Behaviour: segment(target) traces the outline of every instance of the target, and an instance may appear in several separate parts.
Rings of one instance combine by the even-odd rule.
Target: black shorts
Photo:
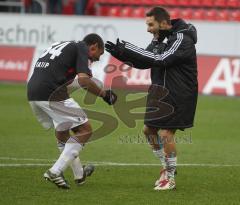
[[[195,114],[197,99],[197,95],[188,97],[183,96],[179,95],[175,95],[170,91],[163,87],[159,86],[151,86],[149,89],[147,99],[145,116],[144,117],[144,124],[148,126],[163,129],[178,129],[183,130],[187,128],[193,127],[193,123]]]

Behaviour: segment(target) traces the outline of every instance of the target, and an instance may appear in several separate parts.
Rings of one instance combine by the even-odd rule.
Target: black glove
[[[117,95],[111,90],[107,90],[105,91],[106,93],[105,97],[103,97],[103,100],[110,105],[113,105],[117,100]]]
[[[124,43],[120,42],[118,38],[116,44],[112,43],[114,42],[108,41],[105,43],[105,47],[106,51],[110,53],[112,56],[116,57],[120,56],[124,49]]]

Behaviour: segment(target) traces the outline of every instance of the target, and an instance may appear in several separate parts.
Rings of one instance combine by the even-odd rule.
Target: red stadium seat
[[[213,0],[202,0],[201,5],[207,7],[213,7]]]
[[[122,4],[127,5],[132,4],[128,1],[130,0],[121,0],[119,3],[119,0],[115,1],[114,0],[114,4]]]
[[[215,8],[216,7],[220,7],[225,8],[226,6],[226,0],[215,0],[214,3]]]
[[[32,2],[32,0],[24,0],[21,2],[23,2],[25,7],[27,7],[31,6]]]
[[[121,10],[121,16],[124,17],[131,17],[133,12],[133,8],[129,6],[124,6]]]
[[[177,0],[177,4],[180,6],[189,6],[189,1],[192,1],[190,0]]]
[[[240,7],[240,3],[239,0],[227,0],[227,6],[231,8],[235,8]]]
[[[193,15],[192,9],[182,9],[180,13],[181,18],[185,19],[189,20],[187,19],[192,19],[192,15]]]
[[[177,5],[177,0],[164,0],[163,4],[164,2],[164,5],[168,5],[175,6]]]
[[[228,21],[229,19],[229,11],[225,9],[226,10],[220,10],[218,13],[217,20],[224,21]]]
[[[96,11],[95,5],[97,6],[99,4],[94,1],[96,0],[88,0],[85,10],[85,14],[90,15],[96,15],[96,13],[98,9],[98,7]]]
[[[180,17],[179,10],[180,9],[174,8],[170,8],[172,9],[168,9],[171,19],[175,19]]]
[[[204,19],[204,15],[205,13],[203,9],[195,9],[197,10],[193,10],[193,14],[192,19],[199,20],[203,20]]]
[[[158,5],[164,5],[165,4],[165,0],[156,0],[152,1],[150,0],[151,4],[155,3],[153,4]]]
[[[119,0],[101,0],[101,3],[112,4],[118,4],[122,2]]]
[[[128,0],[128,5],[137,5],[142,4],[145,2],[141,0]],[[121,0],[119,1],[123,2]]]
[[[146,12],[144,7],[137,7],[133,9],[133,12],[132,16],[138,18],[144,18],[145,16],[145,12]]]
[[[230,14],[230,20],[235,21],[240,21],[240,11],[238,10],[234,10],[236,11],[231,11]]]
[[[217,11],[214,9],[210,9],[206,11],[205,14],[205,19],[208,20],[213,21],[217,20]]]
[[[201,7],[201,0],[190,0],[189,2],[189,6],[196,7]]]
[[[108,12],[108,15],[111,16],[119,17],[121,14],[121,7],[119,6],[114,6],[110,7],[110,8]]]
[[[75,12],[74,6],[74,2],[73,1],[69,1],[68,4],[65,5],[63,4],[62,14],[69,15],[73,15]]]
[[[106,0],[94,0],[94,4],[98,4],[107,3],[109,2]]]
[[[96,15],[101,16],[108,16],[110,8],[110,6],[100,5],[98,8],[97,6]]]
[[[104,16],[129,17],[144,18],[146,13],[151,7],[155,5],[166,6],[170,14],[171,19],[178,18],[198,20],[227,21],[240,21],[240,0],[96,0],[95,2],[100,3],[95,6],[97,15]],[[63,9],[63,14],[74,14],[74,7],[69,4]],[[136,6],[140,4],[144,6]],[[188,8],[182,8],[186,6]],[[203,8],[207,6],[209,8]],[[229,9],[225,9],[228,7]]]

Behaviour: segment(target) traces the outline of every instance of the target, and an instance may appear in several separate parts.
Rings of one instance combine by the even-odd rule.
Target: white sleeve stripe
[[[133,50],[132,49],[137,52],[149,57],[154,58],[154,54],[150,52],[144,50],[140,48],[130,44],[126,44],[126,48]]]
[[[170,49],[166,51],[162,54],[161,53],[161,58],[164,58],[165,54],[166,56],[167,54],[172,52],[178,43],[179,41],[179,36],[177,33],[177,39],[176,40],[172,45]]]
[[[183,33],[177,33],[177,38],[175,42],[173,44],[170,49],[164,52],[163,54],[159,55],[155,55],[152,53],[148,51],[147,51],[127,42],[125,47],[144,56],[151,58],[155,60],[163,60],[167,57],[175,52],[181,44],[181,43],[183,39]]]
[[[154,54],[150,53],[152,52],[145,51],[139,48],[134,46],[126,45],[126,48],[136,52],[144,56],[145,56],[155,59]]]
[[[131,46],[127,47],[129,49],[142,55],[150,58],[155,59],[153,55],[149,55],[148,53],[144,53],[143,51],[138,49],[135,47],[129,47]]]
[[[177,50],[181,43],[183,39],[183,35],[182,33],[178,33],[177,35],[177,39],[169,50],[165,52],[161,55],[160,55],[162,60],[164,59],[175,52]]]
[[[130,43],[126,44],[126,47],[131,48],[132,48],[139,51],[139,52],[144,53],[147,55],[154,57],[154,54],[150,52],[140,48],[132,44],[128,44]]]

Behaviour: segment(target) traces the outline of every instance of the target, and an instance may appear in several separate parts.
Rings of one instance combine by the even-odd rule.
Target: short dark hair
[[[87,45],[88,46],[92,45],[97,43],[99,48],[102,49],[104,48],[104,44],[103,40],[99,35],[95,33],[91,33],[91,34],[86,35],[83,40]]]
[[[149,10],[146,14],[147,18],[148,17],[154,16],[155,20],[159,22],[164,21],[162,20],[166,20],[168,24],[172,23],[170,21],[170,15],[167,10],[161,7],[153,7],[153,8]]]

